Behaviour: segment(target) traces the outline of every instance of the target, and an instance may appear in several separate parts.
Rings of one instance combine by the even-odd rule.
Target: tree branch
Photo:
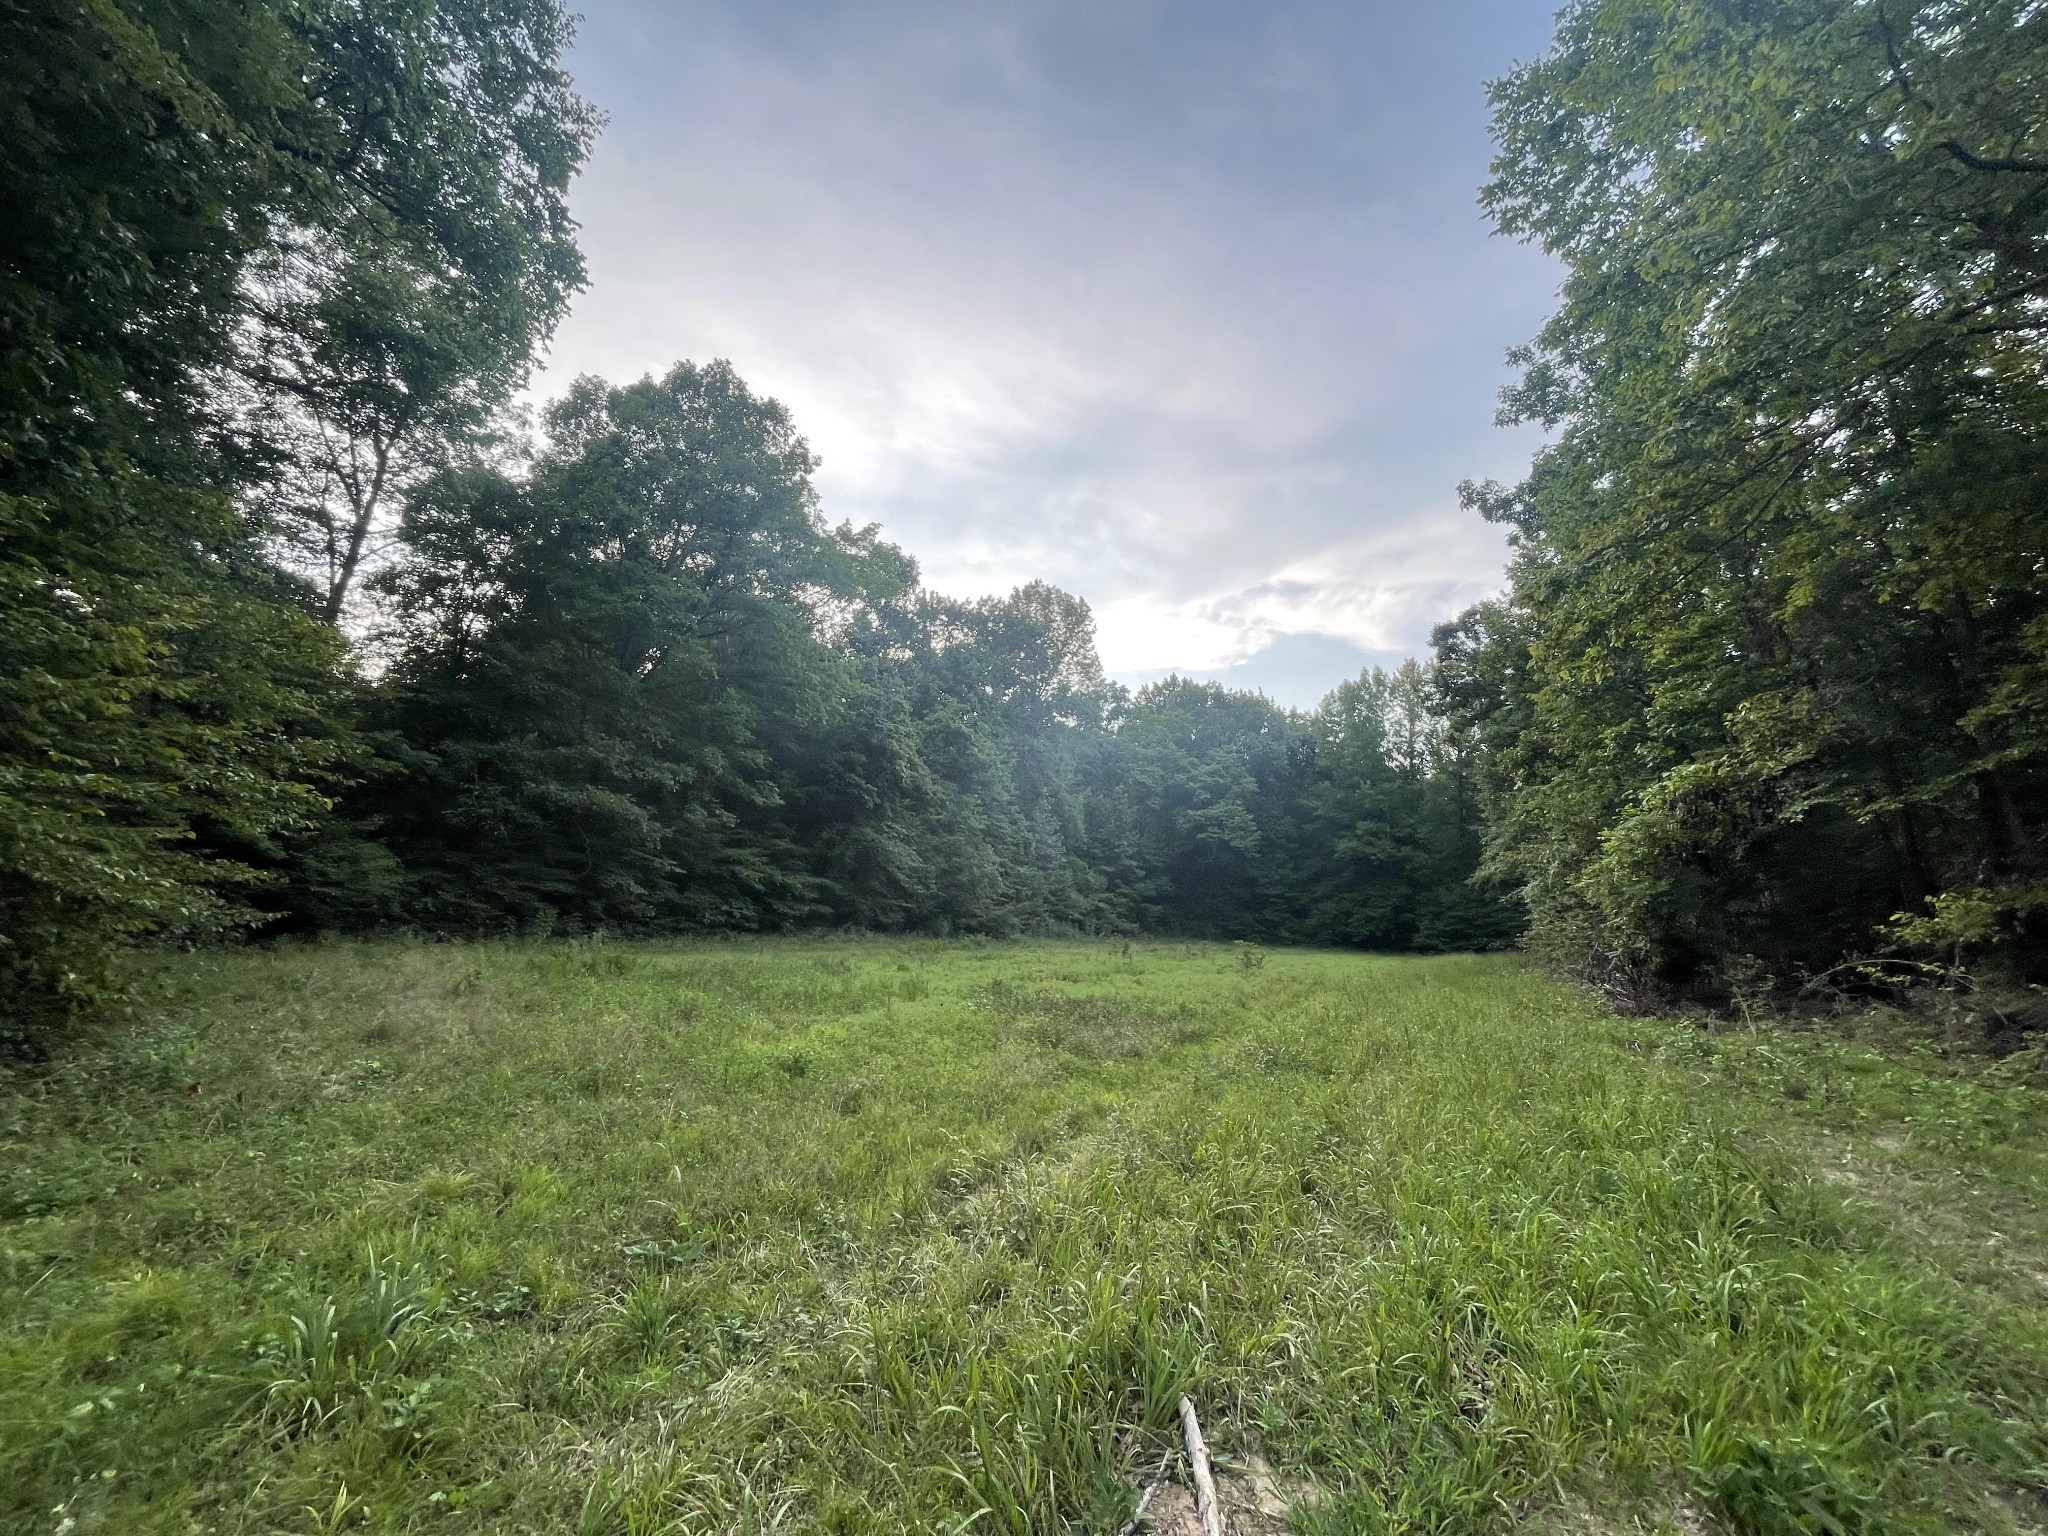
[[[2048,175],[2048,160],[2035,160],[2010,157],[1985,157],[1975,154],[1954,138],[1944,141],[1938,146],[1963,165],[1975,170],[1990,172],[2011,172],[2027,174]]]

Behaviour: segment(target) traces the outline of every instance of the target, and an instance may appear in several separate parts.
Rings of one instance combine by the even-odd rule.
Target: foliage
[[[2021,1073],[1884,1055],[1840,1036],[1774,1036],[1613,1017],[1505,958],[1386,958],[1192,944],[748,940],[640,946],[342,944],[157,957],[148,969],[179,996],[147,1023],[79,1041],[0,1104],[0,1524],[91,1533],[302,1530],[342,1509],[346,1528],[566,1531],[1117,1529],[1174,1433],[1173,1404],[1191,1391],[1226,1467],[1258,1449],[1306,1532],[1426,1530],[2004,1531],[2042,1482],[2048,1358],[2039,1305],[2043,1102]]]
[[[308,617],[305,590],[265,558],[273,527],[249,506],[254,489],[311,461],[285,462],[242,430],[265,339],[320,330],[374,351],[399,332],[466,349],[463,369],[398,374],[418,409],[463,414],[509,384],[578,275],[558,194],[588,139],[589,118],[553,66],[567,26],[555,5],[207,5],[175,0],[28,1],[0,15],[0,218],[7,266],[0,293],[0,965],[13,1044],[74,1008],[109,1000],[103,962],[124,936],[216,931],[239,911],[224,895],[280,856],[279,839],[308,831],[350,739],[344,647]],[[274,275],[289,266],[298,292],[352,295],[316,323],[281,307]],[[456,308],[492,341],[465,341]],[[414,265],[397,277],[389,253],[402,244]]]
[[[0,152],[0,225],[6,229],[6,277],[0,298],[0,884],[0,1042],[20,1044],[56,1014],[111,998],[102,962],[115,940],[147,930],[205,933],[230,912],[194,840],[210,832],[257,839],[301,822],[317,807],[307,780],[329,752],[321,719],[336,658],[332,643],[288,607],[228,497],[230,479],[207,437],[201,373],[223,363],[242,261],[262,237],[262,158],[252,144],[289,98],[286,39],[259,18],[246,28],[206,7],[123,8],[110,4],[13,6],[0,21],[7,123]]]
[[[1116,702],[1109,717],[1113,732],[1100,746],[1083,781],[1089,858],[1143,926],[1213,935],[1384,949],[1488,949],[1508,946],[1519,931],[1519,914],[1508,901],[1471,883],[1480,855],[1478,808],[1467,743],[1437,718],[1431,670],[1411,662],[1394,674],[1373,668],[1337,688],[1310,717],[1289,712],[1260,697],[1174,677]]]
[[[1477,793],[1475,742],[1443,719],[1434,668],[1409,661],[1391,675],[1375,669],[1333,691],[1315,715],[1318,781],[1311,793],[1310,837],[1299,856],[1318,867],[1308,933],[1315,941],[1425,950],[1481,950],[1506,947],[1518,936],[1522,913],[1504,894],[1473,881],[1481,853],[1481,817]]]
[[[1042,583],[967,603],[926,592],[900,550],[818,516],[809,454],[785,413],[718,362],[617,388],[585,379],[547,411],[542,443],[522,445],[507,403],[583,277],[565,197],[598,123],[560,67],[571,24],[554,0],[453,0],[437,5],[33,1],[6,13],[5,366],[0,378],[0,961],[19,1044],[65,1013],[108,1000],[105,963],[122,941],[150,933],[194,939],[262,917],[276,929],[682,931],[828,924],[988,934],[1137,928],[1393,946],[1502,943],[1499,903],[1462,887],[1472,867],[1461,756],[1393,761],[1364,717],[1311,724],[1258,698],[1174,680],[1132,698],[1102,678],[1086,605]]]
[[[252,872],[207,856],[226,839],[255,844],[310,821],[321,808],[312,786],[336,746],[327,716],[335,656],[331,635],[239,576],[231,516],[219,500],[120,474],[98,484],[87,470],[79,495],[0,498],[0,891],[0,981],[8,998],[0,1045],[25,1045],[56,1015],[117,998],[105,968],[109,950],[124,937],[155,931],[192,939],[215,933],[239,914],[227,895]]]
[[[786,413],[717,362],[619,388],[584,379],[548,412],[549,441],[522,473],[473,465],[435,477],[409,503],[401,558],[379,581],[392,607],[395,659],[372,709],[389,758],[344,807],[354,832],[318,843],[319,857],[358,877],[307,890],[299,911],[313,925],[345,929],[399,921],[438,931],[682,931],[819,925],[1000,934],[1151,929],[1387,947],[1499,947],[1516,928],[1498,899],[1464,889],[1479,856],[1462,742],[1428,716],[1428,673],[1369,674],[1313,723],[1254,696],[1174,678],[1131,696],[1102,677],[1087,605],[1043,582],[967,603],[921,589],[913,562],[866,530],[824,524],[809,479],[814,463]]]
[[[2048,459],[2042,301],[2048,234],[2048,13],[2018,2],[1587,0],[1563,11],[1552,51],[1493,88],[1500,155],[1486,199],[1503,231],[1537,241],[1568,264],[1563,305],[1529,349],[1506,413],[1558,433],[1521,486],[1472,488],[1470,501],[1517,540],[1511,596],[1440,636],[1447,691],[1488,751],[1495,790],[1492,868],[1526,889],[1542,943],[1620,985],[1711,989],[1746,955],[1779,972],[1821,967],[1869,945],[1885,920],[1944,892],[2039,880],[2048,803],[2048,745],[2040,715],[2048,608],[2041,509]],[[2048,956],[2039,931],[2020,930],[2012,964],[2037,981]]]
[[[2048,907],[2048,883],[2023,886],[1982,886],[1944,893],[1932,899],[1925,913],[1900,913],[1893,918],[1892,928],[1904,943],[1919,948],[1950,951],[1959,961],[1963,954],[2001,941],[2008,926]]]
[[[244,281],[251,290],[237,362],[237,426],[261,469],[261,505],[290,563],[314,582],[327,621],[342,617],[360,573],[379,556],[391,509],[431,471],[468,454],[490,429],[585,276],[567,208],[568,182],[588,154],[598,121],[561,69],[572,21],[555,0],[455,0],[420,6],[388,3],[311,5],[283,13],[304,66],[303,94],[286,120],[276,218]]]
[[[864,926],[1000,933],[1102,930],[1121,926],[1125,916],[1081,846],[1088,808],[1078,779],[1090,748],[1098,744],[1109,686],[1101,675],[1088,607],[1070,594],[1034,581],[1004,597],[958,603],[914,589],[876,610],[851,639],[869,699],[841,739],[858,765],[849,776],[820,773],[796,796],[804,834],[835,854],[825,870],[839,917]],[[842,796],[847,789],[861,793],[872,819]]]
[[[400,768],[367,803],[422,883],[411,916],[435,926],[746,927],[814,915],[819,905],[777,818],[782,787],[757,734],[760,715],[816,719],[838,664],[817,636],[831,605],[859,599],[864,579],[897,580],[896,567],[858,534],[821,525],[807,479],[812,460],[779,405],[753,397],[727,366],[714,365],[615,390],[586,379],[549,411],[554,445],[519,483],[487,469],[446,476],[412,507],[404,533],[409,556],[390,581],[406,638],[380,720],[405,742]]]

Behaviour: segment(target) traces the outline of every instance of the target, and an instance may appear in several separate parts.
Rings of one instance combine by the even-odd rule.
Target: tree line
[[[1563,261],[1560,308],[1527,348],[1503,414],[1550,430],[1526,480],[1465,490],[1515,544],[1507,591],[1439,629],[1433,659],[1350,681],[1309,713],[1178,677],[1132,693],[1102,677],[1085,604],[1042,583],[971,602],[929,592],[905,552],[823,515],[796,424],[720,362],[624,384],[579,380],[529,433],[509,408],[583,278],[566,194],[602,123],[562,68],[571,22],[554,0],[26,0],[0,14],[0,337],[0,975],[17,1037],[114,996],[108,955],[135,938],[402,927],[433,933],[696,932],[830,926],[933,932],[1151,932],[1394,948],[1533,947],[1622,994],[1665,999],[1818,976],[1858,957],[2048,981],[2048,380],[2048,12],[2027,0],[1575,0],[1545,55],[1492,87],[1498,157],[1484,200],[1498,227]]]
[[[621,386],[578,381],[529,438],[507,409],[583,277],[566,193],[601,124],[562,69],[571,21],[553,1],[31,0],[0,15],[7,128],[0,145],[7,279],[0,305],[0,982],[20,1032],[112,996],[107,957],[125,940],[401,926],[432,933],[695,932],[833,925],[940,932],[1151,931],[1383,946],[1501,944],[1515,928],[1511,906],[1464,884],[1479,854],[1470,740],[1429,712],[1425,671],[1367,675],[1309,715],[1179,678],[1133,694],[1103,679],[1085,605],[1039,583],[999,600],[951,601],[923,588],[912,560],[868,531],[829,525],[810,486],[814,462],[785,412],[716,362]]]
[[[717,362],[618,387],[585,378],[547,411],[543,444],[528,462],[454,466],[419,486],[376,587],[389,603],[388,671],[360,694],[361,730],[382,748],[296,855],[292,913],[326,928],[397,922],[438,932],[759,930],[821,925],[934,932],[1167,932],[1390,947],[1500,944],[1514,931],[1505,901],[1466,888],[1479,853],[1476,787],[1465,742],[1430,713],[1427,671],[1371,672],[1304,716],[1257,696],[1176,678],[1133,693],[1102,676],[1086,604],[1044,583],[968,603],[929,592],[908,557],[867,529],[827,523],[810,484],[813,461],[785,411]]]

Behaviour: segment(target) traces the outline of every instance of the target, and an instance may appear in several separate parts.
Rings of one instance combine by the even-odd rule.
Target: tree
[[[1194,934],[1235,938],[1284,937],[1293,917],[1298,864],[1293,856],[1313,751],[1301,719],[1263,697],[1175,676],[1148,686],[1115,704],[1109,715],[1114,740],[1097,757],[1088,782],[1095,858],[1115,876],[1115,888],[1143,926]]]
[[[567,206],[568,183],[587,155],[599,118],[575,93],[561,65],[572,23],[555,0],[441,0],[433,6],[379,2],[306,6],[287,15],[306,68],[305,90],[280,135],[285,164],[272,236],[247,274],[250,299],[237,367],[241,426],[268,469],[262,502],[291,561],[317,584],[321,616],[336,623],[405,493],[474,444],[504,406],[585,278]]]
[[[869,535],[826,528],[816,513],[811,456],[780,405],[754,396],[724,363],[615,388],[582,379],[548,413],[549,444],[523,482],[487,468],[444,474],[413,500],[403,532],[408,557],[385,578],[407,634],[379,720],[407,743],[400,776],[371,791],[367,804],[419,884],[411,916],[436,926],[755,927],[821,915],[822,892],[784,826],[784,778],[763,740],[763,719],[823,723],[837,668],[823,638],[838,605],[901,578],[901,564]]]
[[[1084,602],[1043,582],[1031,582],[1002,597],[962,603],[924,595],[918,607],[925,638],[907,683],[916,716],[928,722],[917,749],[944,789],[923,838],[939,878],[925,923],[1005,933],[1058,930],[1099,931],[1123,926],[1127,919],[1085,857],[1087,804],[1080,777],[1088,753],[1100,734],[1110,693],[1095,650],[1092,616]]]
[[[2048,16],[2023,3],[1808,0],[1583,0],[1562,12],[1552,51],[1493,88],[1500,156],[1485,199],[1503,231],[1537,241],[1568,264],[1562,306],[1528,350],[1506,414],[1558,430],[1523,485],[1472,487],[1472,505],[1511,529],[1518,547],[1509,602],[1447,634],[1443,665],[1466,720],[1496,746],[1494,869],[1524,885],[1544,939],[1578,964],[1633,985],[1710,988],[1730,964],[1814,969],[1869,943],[1886,918],[1946,889],[2027,889],[2041,871],[2048,759],[2038,702],[2048,639],[2048,392],[2042,364],[2048,321]],[[2037,924],[2022,965],[2037,971],[2047,952]]]
[[[231,501],[228,469],[207,436],[205,371],[224,362],[245,258],[262,240],[263,137],[290,101],[289,40],[261,15],[247,23],[202,7],[28,4],[0,15],[5,131],[0,133],[0,218],[7,273],[0,300],[0,942],[0,986],[15,1043],[26,1043],[57,1016],[111,996],[105,956],[118,938],[152,930],[207,931],[234,912],[197,839],[216,830],[255,839],[298,824],[318,806],[309,781],[331,749],[321,718],[336,657],[330,644],[283,603]]]
[[[1478,950],[1508,947],[1519,933],[1519,912],[1500,892],[1473,883],[1482,852],[1476,741],[1445,719],[1435,669],[1410,660],[1392,672],[1372,667],[1326,696],[1308,723],[1315,752],[1289,863],[1300,890],[1300,936],[1322,943],[1383,949]]]
[[[209,5],[177,0],[29,0],[0,13],[0,249],[0,752],[0,981],[17,1037],[112,994],[106,957],[121,938],[157,930],[201,934],[238,919],[259,862],[315,819],[348,733],[342,699],[349,682],[342,645],[309,615],[306,591],[266,559],[269,528],[249,511],[253,488],[284,470],[275,454],[253,456],[229,387],[268,320],[259,301],[282,252],[361,250],[370,194],[385,196],[386,227],[432,231],[442,250],[485,248],[453,237],[480,208],[477,177],[397,174],[394,155],[425,96],[451,135],[468,113],[476,161],[494,134],[531,127],[497,112],[508,96],[474,87],[557,45],[542,11],[503,6],[366,13],[361,6]],[[470,41],[475,68],[446,60],[370,78],[354,41],[453,25]],[[546,204],[549,185],[506,187],[507,202]],[[499,291],[515,282],[516,248],[500,243]],[[457,147],[447,135],[418,151],[431,156]]]

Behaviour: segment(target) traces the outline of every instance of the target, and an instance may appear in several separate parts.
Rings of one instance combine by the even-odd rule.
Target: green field
[[[2028,1069],[1881,1054],[1851,1039],[1615,1019],[1507,958],[1398,959],[1209,946],[845,941],[645,946],[334,946],[158,958],[145,1017],[0,1084],[0,1525],[6,1531],[1115,1532],[1167,1445],[1174,1402],[1188,1391],[1228,1463],[1269,1462],[1296,1531],[1845,1532],[2037,1529],[2048,1522],[2048,1238],[2040,1214],[2048,1123]]]

